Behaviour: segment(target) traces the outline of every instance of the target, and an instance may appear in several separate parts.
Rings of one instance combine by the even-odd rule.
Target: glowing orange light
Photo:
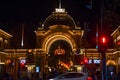
[[[10,58],[9,60],[8,58],[7,63],[10,64],[11,62]]]
[[[69,67],[70,69],[70,65],[67,64],[61,61],[60,64],[62,66],[68,69]]]
[[[118,41],[117,44],[120,45],[120,41]]]
[[[57,48],[54,52],[55,55],[64,55],[65,54],[65,50],[60,48],[60,46],[58,46],[58,50]]]
[[[28,51],[29,53],[33,51],[31,50],[30,48]]]

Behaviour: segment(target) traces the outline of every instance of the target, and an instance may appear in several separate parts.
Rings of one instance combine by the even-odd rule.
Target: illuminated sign
[[[64,55],[65,54],[65,50],[60,48],[60,46],[58,46],[58,50],[57,48],[54,52],[55,55]]]
[[[98,59],[94,59],[93,62],[91,58],[88,63],[91,64],[92,62],[96,64],[99,64],[100,62],[100,60]]]
[[[65,9],[57,8],[54,10],[57,12],[65,12]]]
[[[26,63],[26,60],[22,59],[21,61],[20,59],[20,63]]]
[[[40,67],[36,67],[36,71],[37,73],[40,72]]]

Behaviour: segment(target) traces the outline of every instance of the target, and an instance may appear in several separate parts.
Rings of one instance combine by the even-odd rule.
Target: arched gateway
[[[63,68],[61,69],[70,68],[74,63],[73,57],[75,52],[82,47],[82,43],[83,31],[79,26],[76,26],[75,22],[71,16],[67,14],[68,13],[64,10],[66,9],[58,8],[54,10],[56,11],[51,14],[53,15],[48,16],[45,20],[42,25],[41,24],[35,32],[36,34],[36,49],[37,49],[41,50],[39,52],[40,54],[38,56],[44,55],[45,58],[41,58],[44,60],[42,60],[44,64],[42,68],[43,71],[47,70],[44,68],[52,68],[57,69],[57,70],[61,68],[61,65]],[[60,55],[63,54],[65,55]]]
[[[50,34],[45,40],[42,45],[42,49],[46,51],[47,52],[49,52],[49,50],[51,46],[55,41],[60,40],[66,41],[71,47],[73,52],[75,50],[76,46],[74,39],[68,34],[66,33],[57,32],[57,33]]]

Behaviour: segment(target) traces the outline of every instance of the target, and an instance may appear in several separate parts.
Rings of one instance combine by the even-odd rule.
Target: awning
[[[106,64],[108,66],[115,66],[116,64],[117,63],[113,60],[108,60]]]

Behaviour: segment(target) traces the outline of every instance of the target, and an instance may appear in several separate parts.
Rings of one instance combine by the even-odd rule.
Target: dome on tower
[[[44,22],[43,21],[44,29],[48,29],[50,27],[48,26],[57,25],[65,25],[70,27],[70,29],[75,29],[76,25],[75,22],[71,16],[66,13],[68,12],[65,12],[65,9],[59,8],[55,9],[55,13],[54,11],[50,16],[48,16]]]

